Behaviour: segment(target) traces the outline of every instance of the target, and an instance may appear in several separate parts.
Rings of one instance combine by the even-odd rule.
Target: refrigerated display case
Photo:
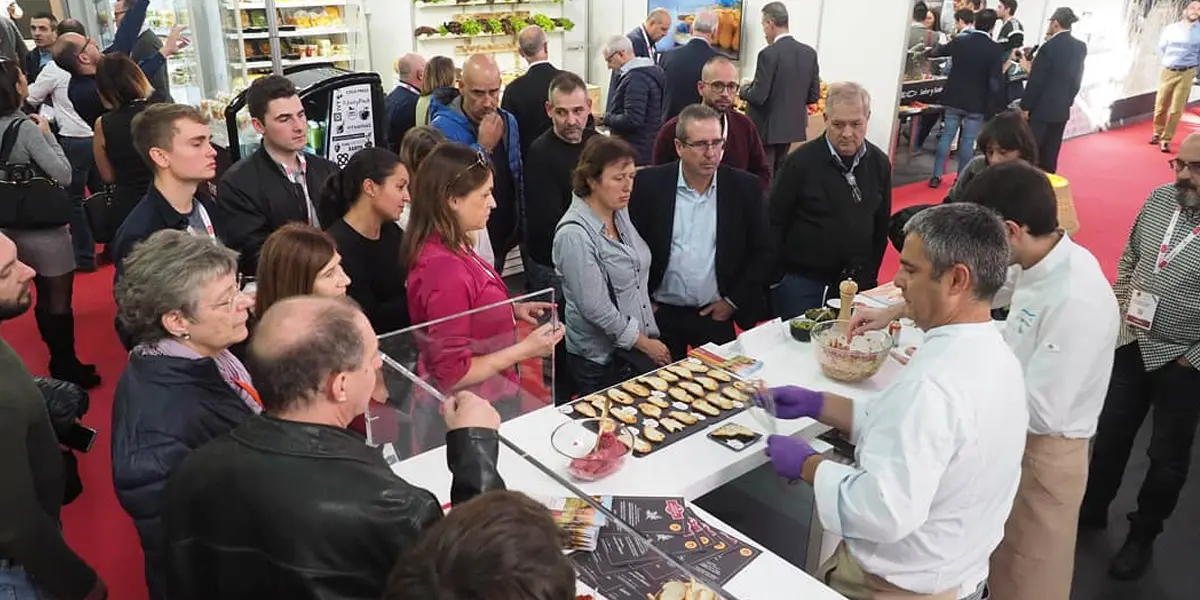
[[[354,72],[330,66],[312,65],[301,65],[285,69],[284,76],[291,80],[299,91],[308,120],[308,151],[344,166],[354,153],[365,147],[386,146],[385,97],[380,76],[373,72]],[[228,136],[230,157],[233,162],[256,151],[262,138],[251,126],[244,93],[239,93],[229,104],[224,113],[224,133]]]

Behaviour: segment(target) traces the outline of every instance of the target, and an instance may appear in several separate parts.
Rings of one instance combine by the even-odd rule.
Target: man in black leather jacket
[[[278,303],[263,316],[251,344],[248,368],[266,412],[191,454],[177,470],[168,485],[165,520],[168,544],[168,595],[172,600],[209,599],[376,599],[382,596],[390,569],[401,554],[415,545],[420,534],[444,516],[435,495],[394,476],[380,451],[367,446],[363,437],[346,429],[350,421],[365,411],[381,364],[376,336],[363,313],[345,300],[301,296]],[[454,477],[452,500],[458,504],[482,492],[504,487],[497,470],[499,416],[486,400],[463,393],[446,406],[447,460]]]

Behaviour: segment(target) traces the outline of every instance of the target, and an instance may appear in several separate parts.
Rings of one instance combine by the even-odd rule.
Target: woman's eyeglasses
[[[490,167],[490,162],[486,154],[481,151],[477,151],[475,162],[472,163],[460,171],[455,177],[450,180],[450,187],[452,187],[465,175],[472,169],[476,167],[485,168],[485,169]]]

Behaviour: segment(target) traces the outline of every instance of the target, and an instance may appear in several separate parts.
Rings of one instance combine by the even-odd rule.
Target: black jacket
[[[844,162],[833,154],[824,135],[803,145],[789,155],[775,176],[770,194],[768,211],[773,238],[778,246],[781,271],[832,283],[847,277],[855,278],[862,290],[875,287],[882,258],[887,246],[892,198],[890,161],[884,151],[866,141],[866,150],[853,173],[862,199],[856,200],[846,176]]]
[[[700,103],[701,99],[697,85],[702,75],[702,70],[705,62],[720,54],[704,39],[694,38],[686,44],[663,54],[660,61],[666,75],[664,121],[674,118],[688,105]]]
[[[114,487],[121,506],[133,519],[145,554],[147,581],[152,598],[164,598],[165,538],[161,520],[168,478],[190,453],[215,438],[230,431],[253,414],[243,400],[222,378],[214,361],[210,359],[196,360],[163,356],[148,356],[133,352],[115,390],[112,420],[112,463]]]
[[[765,293],[773,258],[773,249],[767,230],[767,222],[760,180],[748,172],[721,165],[716,174],[717,196],[716,272],[719,293],[738,306],[733,319],[742,328],[752,327],[766,315]],[[676,191],[680,168],[679,160],[664,165],[644,168],[637,172],[629,206],[630,216],[635,226],[650,247],[652,258],[649,279],[649,290],[652,296],[661,284],[670,259],[675,217]]]
[[[643,32],[642,25],[625,34],[631,43],[635,57],[651,58],[651,48]],[[612,71],[610,79],[610,84],[608,94],[605,103],[606,107],[611,106],[620,78],[617,71]]]
[[[648,64],[629,69],[620,79],[608,111],[605,123],[614,134],[632,145],[638,154],[637,165],[647,165],[652,163],[653,145],[662,123],[666,78],[662,68],[656,65]]]
[[[188,226],[188,217],[174,209],[152,183],[145,195],[127,215],[114,236],[112,244],[112,258],[115,265],[114,281],[119,280],[123,273],[123,261],[138,243],[142,242],[156,232],[164,229],[186,230]],[[225,240],[226,229],[223,217],[215,203],[199,192],[194,198],[206,211],[213,224],[214,232],[218,239]]]
[[[254,153],[238,161],[223,176],[218,187],[217,205],[227,225],[224,240],[229,247],[239,252],[240,271],[248,276],[256,273],[259,254],[266,239],[273,231],[290,222],[307,222],[308,216],[304,192],[298,185],[292,183],[263,147]],[[310,154],[304,154],[307,166],[306,181],[309,194],[319,215],[319,195],[327,178],[340,170],[337,165],[323,158]]]
[[[295,600],[378,599],[383,593],[387,576],[401,554],[413,547],[421,533],[444,516],[434,494],[405,482],[392,472],[379,449],[369,447],[362,436],[346,429],[257,417],[190,456],[169,483],[166,522],[170,558],[167,584],[171,600],[257,600],[275,598]],[[488,490],[505,488],[497,472],[499,436],[492,430],[462,429],[447,433],[447,461],[454,478],[451,496],[456,505]]]
[[[1074,38],[1068,30],[1056,35],[1044,43],[1034,58],[1021,102],[1021,108],[1029,112],[1030,121],[1050,123],[1066,123],[1070,117],[1070,110],[1081,87],[1087,53],[1086,43]]]
[[[939,102],[944,106],[961,110],[971,114],[989,115],[1003,106],[1004,91],[1002,67],[1004,62],[1003,48],[986,33],[973,31],[955,36],[947,44],[934,47],[931,56],[950,56],[952,61],[952,67]]]
[[[548,97],[548,92],[551,81],[562,71],[549,63],[541,63],[531,67],[522,75],[511,82],[505,89],[501,107],[516,118],[518,125],[520,146],[523,158],[527,155],[531,145],[540,135],[550,129],[552,124],[545,107]]]

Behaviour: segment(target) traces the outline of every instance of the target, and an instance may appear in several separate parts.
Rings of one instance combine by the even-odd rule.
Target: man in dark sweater
[[[528,221],[524,239],[527,256],[534,264],[527,274],[532,288],[559,287],[551,256],[552,244],[556,226],[570,205],[572,197],[572,175],[586,143],[596,132],[586,127],[592,104],[587,94],[586,85],[579,76],[569,72],[562,72],[554,78],[549,87],[549,108],[547,112],[553,126],[531,143],[527,164],[535,165],[539,176],[528,178],[526,190]]]
[[[399,80],[396,88],[391,91],[386,98],[388,137],[388,147],[394,152],[398,152],[405,133],[416,126],[416,105],[421,95],[420,91],[425,77],[426,60],[420,55],[409,52],[397,60],[396,69]]]
[[[736,66],[727,57],[719,56],[711,59],[706,63],[697,84],[703,104],[717,111],[722,116],[722,127],[725,139],[721,164],[748,171],[759,178],[765,191],[770,185],[771,171],[758,130],[748,117],[733,109],[734,96],[738,93],[738,79]],[[653,156],[653,164],[662,165],[679,159],[675,148],[677,116],[665,122],[656,139]]]
[[[865,89],[854,83],[834,83],[829,88],[825,117],[826,131],[822,137],[808,142],[789,155],[775,176],[769,200],[768,214],[771,230],[779,249],[779,283],[772,289],[776,315],[786,319],[824,304],[828,291],[836,296],[838,283],[846,278],[854,279],[863,290],[876,286],[879,269],[886,246],[891,207],[891,166],[886,153],[865,139],[870,113],[870,99]]]
[[[4,340],[0,339],[0,448],[0,526],[0,596],[21,599],[53,597],[62,600],[97,600],[107,597],[107,588],[92,569],[67,546],[59,528],[59,519],[64,490],[62,455],[44,400],[21,358]],[[0,321],[15,318],[27,311],[32,302],[31,285],[35,272],[17,259],[16,245],[0,233]]]

